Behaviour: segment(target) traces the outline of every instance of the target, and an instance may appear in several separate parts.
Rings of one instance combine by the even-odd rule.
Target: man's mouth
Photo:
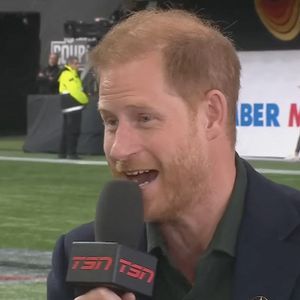
[[[139,186],[142,187],[148,184],[154,180],[155,180],[158,175],[158,170],[146,169],[144,170],[132,170],[124,172],[128,180],[131,180],[137,183],[138,183]]]

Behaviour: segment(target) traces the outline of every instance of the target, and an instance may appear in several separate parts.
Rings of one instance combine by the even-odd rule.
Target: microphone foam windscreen
[[[113,180],[105,185],[100,195],[96,210],[95,227],[95,240],[103,242],[116,242],[134,249],[137,249],[141,239],[144,230],[143,211],[142,193],[137,183],[128,180]]]

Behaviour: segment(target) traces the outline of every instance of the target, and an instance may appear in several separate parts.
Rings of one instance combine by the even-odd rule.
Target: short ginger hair
[[[154,51],[161,51],[166,82],[183,98],[188,102],[199,99],[199,93],[203,93],[212,89],[218,89],[226,96],[228,109],[228,134],[234,146],[236,138],[236,106],[240,85],[240,63],[234,46],[231,40],[223,35],[217,27],[212,25],[209,21],[200,18],[190,12],[174,9],[166,10],[153,9],[136,12],[113,27],[90,53],[90,59],[93,66],[100,69],[105,69],[139,59]]]

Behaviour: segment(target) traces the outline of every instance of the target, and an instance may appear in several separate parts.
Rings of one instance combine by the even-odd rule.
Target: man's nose
[[[120,160],[127,160],[133,155],[139,152],[140,148],[140,145],[137,132],[132,128],[129,126],[119,124],[114,136],[109,153],[110,158],[115,161]]]

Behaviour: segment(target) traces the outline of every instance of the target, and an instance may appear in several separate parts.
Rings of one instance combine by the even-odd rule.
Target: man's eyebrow
[[[144,109],[148,110],[152,110],[154,109],[146,105],[139,105],[134,104],[126,106],[127,109],[139,110]]]
[[[126,105],[125,108],[127,110],[144,110],[153,111],[155,110],[151,107],[146,105],[130,104],[128,105]],[[110,113],[110,110],[106,108],[102,107],[101,106],[99,103],[98,107],[98,111],[101,112],[105,112]]]
[[[108,110],[100,107],[99,108],[98,106],[98,110],[100,114],[111,114],[113,113]]]

